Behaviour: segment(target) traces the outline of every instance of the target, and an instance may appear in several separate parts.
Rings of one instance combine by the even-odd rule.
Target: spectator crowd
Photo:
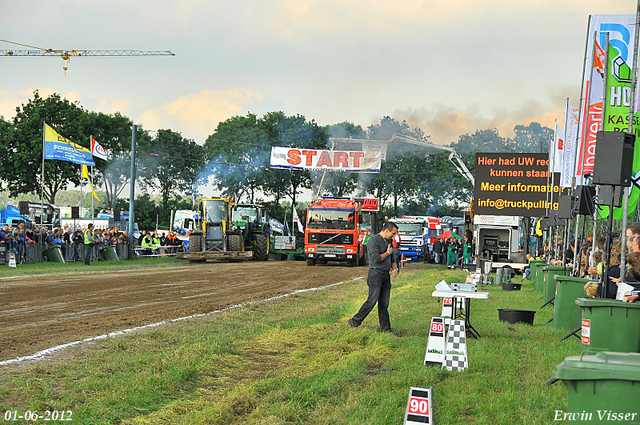
[[[54,246],[59,246],[63,257],[67,261],[78,261],[84,258],[86,228],[75,228],[71,226],[56,226],[52,229],[29,222],[20,222],[14,226],[4,225],[0,230],[0,242],[5,243],[7,254],[15,253],[17,263],[41,261],[42,252]],[[178,252],[182,247],[182,243],[173,232],[163,233],[159,236],[157,231],[148,233],[143,231],[138,239],[134,239],[134,249],[138,249],[137,253],[146,254],[170,254]],[[119,257],[125,259],[129,251],[128,242],[129,236],[127,231],[121,231],[115,227],[103,229],[94,229],[93,240],[93,248],[96,252],[95,259],[101,259],[99,254],[106,246],[115,246]],[[141,253],[138,248],[142,247],[146,248]]]

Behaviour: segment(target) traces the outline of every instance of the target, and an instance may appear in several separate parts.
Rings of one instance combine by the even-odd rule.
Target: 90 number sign
[[[408,412],[412,414],[429,415],[429,403],[428,399],[413,397],[411,397],[409,401],[409,408]]]
[[[411,387],[408,400],[406,413],[404,423],[406,425],[432,423],[432,415],[431,411],[432,401],[432,387],[423,388],[417,387]]]

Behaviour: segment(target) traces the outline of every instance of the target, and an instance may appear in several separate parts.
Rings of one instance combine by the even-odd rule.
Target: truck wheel
[[[195,252],[201,252],[202,250],[202,239],[201,235],[197,234],[193,234],[189,235],[189,251],[190,253]]]
[[[358,263],[359,266],[366,266],[368,262],[367,261],[367,256],[368,258],[366,246],[363,249],[363,253],[362,257],[359,258]]]
[[[228,241],[227,245],[228,251],[233,251],[237,252],[239,251],[243,251],[242,246],[242,239],[240,235],[232,234],[233,235],[228,235]]]
[[[309,258],[311,259],[307,259],[306,262],[307,266],[315,266],[315,259]]]
[[[265,235],[261,234],[256,234],[254,237],[256,247],[252,259],[255,261],[264,261],[268,260],[268,239]]]

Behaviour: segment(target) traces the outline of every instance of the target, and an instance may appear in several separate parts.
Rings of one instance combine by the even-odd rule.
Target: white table
[[[477,339],[481,336],[470,323],[470,309],[471,299],[489,299],[489,292],[478,292],[456,291],[437,290],[432,293],[432,297],[443,298],[463,298],[468,300],[465,304],[465,312],[464,316],[465,322],[465,328],[468,334]],[[452,304],[452,313],[451,317],[455,319],[456,317],[455,311],[456,307],[456,303],[455,300]]]

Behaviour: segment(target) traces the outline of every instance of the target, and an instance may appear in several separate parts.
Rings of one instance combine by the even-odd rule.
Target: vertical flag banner
[[[577,137],[578,127],[579,109],[567,104],[567,111],[565,127],[566,129],[564,141],[564,147],[562,165],[560,187],[573,187],[574,158],[575,148]]]
[[[87,180],[95,198],[99,201],[101,201],[100,199],[93,188],[91,180],[88,173],[88,167],[84,164],[80,167],[82,167],[82,178]]]
[[[550,163],[550,173],[562,173],[562,164],[565,147],[564,137],[564,130],[559,126],[555,123],[554,140],[553,149],[551,154]]]
[[[595,57],[604,58],[604,52],[595,44],[605,47],[604,43],[607,33],[611,44],[621,53],[623,61],[628,62],[632,59],[635,33],[635,25],[636,17],[633,13],[628,15],[590,15],[588,24],[582,87],[583,87],[582,99],[585,99],[581,112],[578,136],[575,172],[576,177],[580,177],[587,173],[592,173],[595,156],[596,133],[600,128],[600,123],[602,119],[602,97],[604,84],[602,78],[603,72],[598,73],[598,67],[594,63],[594,47],[596,48]]]
[[[91,147],[92,155],[100,159],[107,161],[108,157],[106,152],[102,146],[92,137],[91,138]]]
[[[610,44],[608,54],[608,70],[606,78],[606,103],[605,114],[603,118],[603,131],[628,132],[629,112],[631,104],[631,92],[632,70],[624,61],[620,52],[615,49],[613,44]],[[636,137],[632,170],[632,179],[633,183],[629,195],[629,204],[628,216],[633,217],[635,214],[636,206],[640,197],[640,188],[637,183],[640,176],[640,125],[636,124],[640,114],[635,111],[633,131]],[[599,207],[599,214],[602,219],[608,217],[610,207]],[[613,219],[622,220],[623,208],[614,208]]]
[[[91,154],[91,151],[79,145],[72,142],[58,134],[55,130],[45,123],[44,147],[44,159],[52,159],[61,160],[83,165],[96,166]]]
[[[296,209],[294,205],[293,207],[293,221],[297,224],[298,230],[302,233],[304,233],[304,229],[301,222]]]

